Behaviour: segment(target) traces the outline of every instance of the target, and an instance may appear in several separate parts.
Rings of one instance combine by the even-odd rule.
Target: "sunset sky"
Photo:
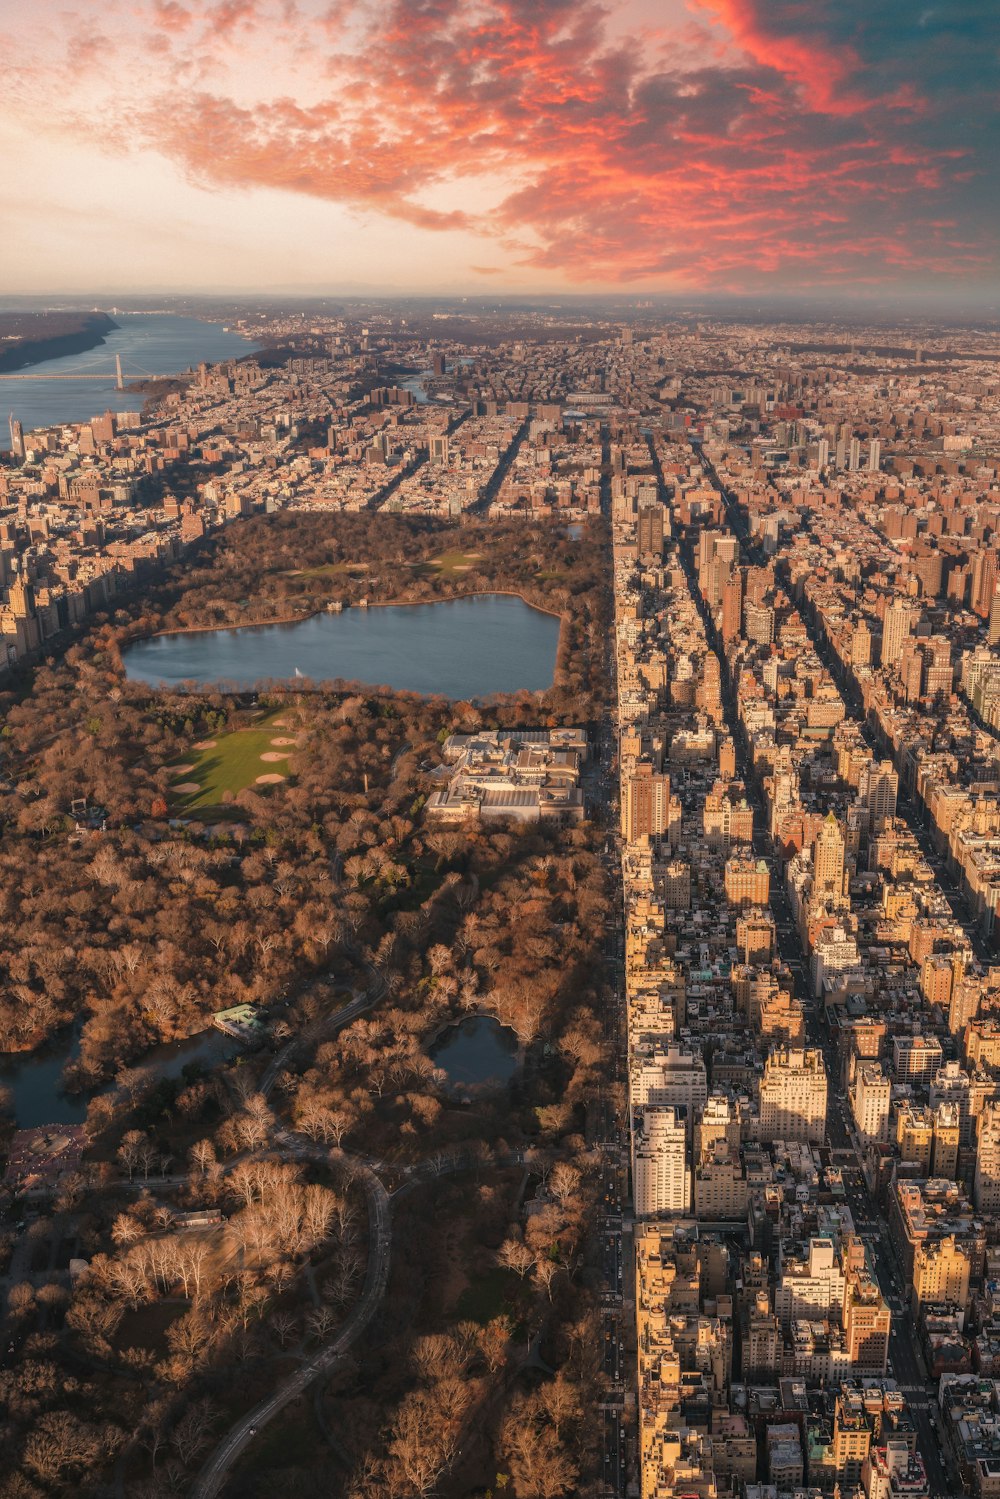
[[[2,195],[0,292],[171,290],[828,292],[961,294],[995,303],[998,282],[1000,25],[995,0],[432,0],[111,0],[75,8],[71,0],[0,0]]]

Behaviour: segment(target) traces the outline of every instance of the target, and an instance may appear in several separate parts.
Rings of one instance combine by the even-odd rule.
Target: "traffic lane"
[[[919,1450],[925,1466],[932,1499],[948,1499],[948,1496],[956,1492],[956,1485],[951,1481],[943,1463],[941,1450],[926,1410],[915,1408],[911,1405],[911,1412],[917,1432]]]

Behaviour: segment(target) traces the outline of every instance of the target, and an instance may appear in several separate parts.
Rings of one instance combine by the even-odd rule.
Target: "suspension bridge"
[[[126,378],[153,377],[151,372],[137,366],[124,373],[120,355],[115,355],[114,370],[109,367],[102,371],[96,372],[88,370],[48,373],[41,371],[6,373],[0,372],[0,381],[47,381],[52,380],[75,381],[95,381],[108,385],[113,379],[115,388],[120,391],[124,391]]]

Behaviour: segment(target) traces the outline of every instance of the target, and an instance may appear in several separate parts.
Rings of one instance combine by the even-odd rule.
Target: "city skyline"
[[[4,287],[11,295],[116,288],[498,293],[621,292],[889,297],[989,306],[997,291],[995,112],[988,97],[991,17],[984,3],[938,9],[753,3],[749,0],[625,0],[606,6],[557,0],[539,9],[517,0],[382,6],[241,0],[185,5],[176,0],[102,7],[100,20],[44,2],[33,15],[30,49],[24,45],[10,1],[0,7],[8,102],[0,124],[9,181]]]

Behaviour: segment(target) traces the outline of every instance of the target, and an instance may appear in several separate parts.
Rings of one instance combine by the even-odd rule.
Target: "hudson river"
[[[49,377],[28,380],[0,376],[0,449],[9,447],[8,413],[12,412],[22,423],[26,433],[35,428],[87,420],[106,411],[140,410],[147,396],[139,392],[115,390],[115,354],[121,355],[126,383],[144,376],[177,374],[203,361],[211,363],[247,355],[257,346],[219,325],[172,314],[119,313],[111,314],[120,325],[106,334],[104,343],[82,353],[63,356],[26,367],[17,373]],[[71,380],[50,377],[78,373],[106,373],[106,384],[95,380]]]

